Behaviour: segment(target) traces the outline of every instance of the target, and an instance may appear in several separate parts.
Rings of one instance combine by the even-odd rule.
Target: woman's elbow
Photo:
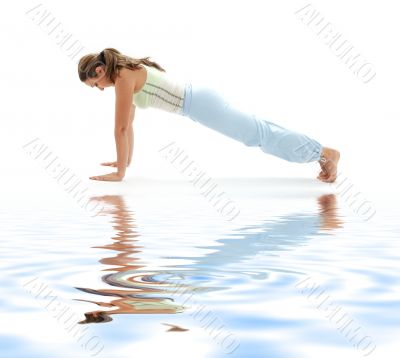
[[[122,135],[122,136],[127,134],[128,133],[129,125],[128,126],[128,127],[123,126],[119,127],[116,127],[114,130],[114,134],[117,135]]]

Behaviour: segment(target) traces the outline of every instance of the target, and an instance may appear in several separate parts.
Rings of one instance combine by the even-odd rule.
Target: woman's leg
[[[290,130],[250,113],[246,113],[234,107],[229,103],[216,91],[211,88],[202,86],[198,86],[191,84],[187,89],[185,96],[184,110],[183,115],[188,116],[189,118],[242,143],[247,146],[258,146],[263,151],[291,162],[297,162],[301,163],[308,162],[317,161],[321,159],[322,149],[322,145],[317,141],[301,133]]]

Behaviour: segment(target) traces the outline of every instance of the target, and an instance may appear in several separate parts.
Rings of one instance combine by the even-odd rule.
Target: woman
[[[153,107],[187,117],[242,143],[247,146],[258,146],[263,152],[271,154],[291,162],[296,162],[300,163],[318,161],[322,169],[316,179],[330,183],[336,180],[337,166],[340,156],[339,151],[323,146],[317,141],[297,132],[289,130],[255,115],[243,112],[235,108],[222,97],[219,93],[208,87],[198,87],[191,83],[181,84],[166,75],[164,69],[157,63],[149,60],[149,57],[137,59],[124,55],[114,48],[106,48],[98,54],[89,54],[82,57],[78,65],[78,71],[80,80],[90,87],[96,87],[101,90],[107,87],[114,86],[116,95],[114,135],[116,143],[117,161],[100,164],[117,168],[116,172],[90,177],[90,179],[108,181],[120,181],[125,177],[126,168],[131,163],[133,148],[133,122],[136,106],[143,108]]]

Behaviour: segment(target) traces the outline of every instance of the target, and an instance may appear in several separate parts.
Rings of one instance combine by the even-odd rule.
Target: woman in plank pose
[[[324,182],[335,182],[337,174],[337,166],[340,156],[339,151],[328,147],[324,147],[317,141],[301,133],[287,129],[254,114],[244,112],[234,107],[224,99],[223,95],[208,87],[195,85],[189,82],[183,84],[166,75],[165,71],[158,63],[150,61],[148,57],[137,59],[124,55],[114,48],[107,48],[97,54],[87,54],[80,59],[78,66],[79,77],[82,82],[91,87],[96,87],[101,90],[107,87],[114,86],[116,95],[114,135],[116,143],[117,161],[100,164],[117,168],[117,171],[103,175],[93,176],[89,179],[108,181],[122,181],[125,175],[126,167],[131,164],[133,148],[133,121],[136,107],[145,108],[151,107],[175,113],[189,118],[242,143],[247,146],[258,147],[264,152],[281,158],[288,161],[302,163],[316,161],[320,162],[321,170],[316,178]]]

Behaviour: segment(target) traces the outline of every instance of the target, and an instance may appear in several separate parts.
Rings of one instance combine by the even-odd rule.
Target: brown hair
[[[83,82],[89,78],[93,78],[97,76],[95,68],[99,66],[105,66],[106,77],[114,83],[120,69],[125,68],[133,70],[138,69],[140,64],[144,64],[155,68],[161,71],[166,72],[158,63],[149,60],[149,57],[140,58],[139,59],[124,55],[114,48],[106,48],[98,54],[92,53],[88,54],[80,58],[78,65],[78,72],[80,80]]]

